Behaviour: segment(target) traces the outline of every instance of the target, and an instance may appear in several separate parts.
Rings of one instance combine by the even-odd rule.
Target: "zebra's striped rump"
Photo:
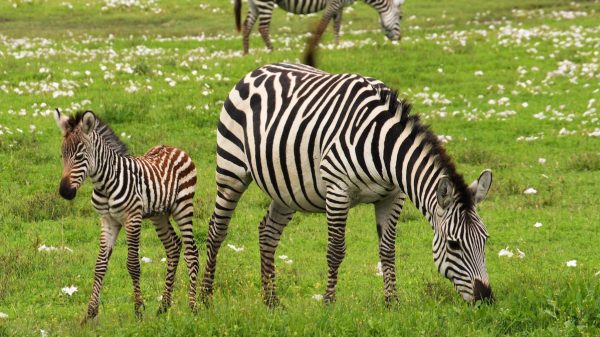
[[[195,310],[196,304],[196,279],[198,271],[198,253],[192,229],[193,204],[196,182],[196,168],[189,155],[179,149],[162,145],[152,148],[144,156],[136,157],[128,155],[126,147],[108,126],[97,118],[90,110],[72,117],[63,116],[57,109],[55,119],[64,136],[62,147],[63,172],[59,192],[66,199],[74,198],[77,190],[89,175],[94,186],[92,204],[101,217],[100,250],[96,264],[93,289],[84,321],[95,317],[98,312],[100,290],[114,244],[121,228],[126,230],[128,249],[127,267],[132,278],[135,298],[135,313],[139,317],[144,306],[139,285],[140,270],[139,251],[139,241],[142,219],[146,218],[152,221],[166,251],[167,259],[167,272],[161,306],[158,313],[164,312],[170,307],[172,288],[182,245],[189,273],[190,283],[188,298],[190,307]],[[180,229],[181,238],[177,235],[170,221],[171,216]]]
[[[345,225],[349,209],[360,203],[374,204],[379,240],[379,250],[384,276],[384,294],[387,301],[396,299],[395,252],[396,224],[407,196],[429,221],[434,231],[433,246],[434,261],[440,273],[450,279],[466,301],[491,297],[484,252],[487,231],[476,211],[476,204],[486,196],[491,184],[491,171],[484,171],[478,180],[468,187],[437,137],[415,116],[409,114],[411,106],[405,101],[400,101],[394,92],[378,80],[353,74],[329,74],[309,66],[283,63],[263,66],[250,73],[237,83],[224,103],[217,132],[216,205],[210,222],[207,244],[208,258],[202,286],[205,297],[212,292],[217,253],[227,232],[227,227],[240,198],[252,180],[273,200],[259,227],[262,283],[265,302],[270,305],[276,304],[274,254],[283,230],[296,211],[323,212],[327,214],[328,236],[327,260],[329,269],[325,300],[334,301],[338,269],[345,254]]]

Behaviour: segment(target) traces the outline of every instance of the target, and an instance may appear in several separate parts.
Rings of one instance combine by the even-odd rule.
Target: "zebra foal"
[[[158,313],[166,312],[171,304],[171,294],[183,240],[184,254],[189,272],[190,285],[188,295],[189,305],[194,311],[196,307],[196,279],[199,267],[198,251],[193,234],[192,222],[193,212],[193,200],[196,182],[196,168],[190,157],[180,149],[161,145],[152,148],[144,156],[134,157],[128,154],[126,147],[108,126],[97,118],[93,112],[87,111],[68,118],[57,110],[54,117],[63,134],[62,153],[63,171],[59,189],[60,196],[68,200],[73,199],[82,184],[88,176],[93,184],[92,204],[101,217],[100,251],[96,262],[93,288],[86,315],[82,323],[97,316],[101,288],[113,247],[121,227],[125,228],[128,247],[127,267],[133,282],[136,316],[140,319],[144,306],[140,286],[139,242],[142,219],[147,218],[153,222],[158,235],[164,246],[167,257],[167,271],[162,301]],[[169,220],[170,215],[178,225],[182,239],[178,237]]]
[[[270,38],[269,31],[273,8],[276,4],[285,11],[296,14],[310,14],[325,10],[324,16],[321,20],[317,30],[318,38],[313,39],[313,43],[317,45],[330,20],[333,18],[333,26],[335,35],[336,45],[339,41],[341,23],[343,8],[354,3],[354,0],[248,0],[248,12],[242,28],[241,19],[241,0],[235,0],[234,7],[237,31],[242,30],[243,38],[243,50],[246,55],[249,50],[249,36],[253,26],[257,19],[259,20],[259,27],[258,29],[267,48],[272,52],[273,48]],[[365,0],[365,2],[379,13],[381,26],[386,36],[391,40],[397,40],[400,36],[400,21],[401,17],[399,7],[403,2],[403,0]]]
[[[410,199],[433,226],[433,258],[438,271],[451,281],[463,298],[468,302],[493,298],[486,269],[484,248],[488,233],[476,210],[476,204],[483,200],[491,186],[492,172],[486,169],[472,185],[467,186],[436,136],[413,115],[409,115],[411,105],[397,99],[396,94],[380,81],[352,74],[329,74],[309,66],[282,63],[263,66],[248,74],[238,82],[224,103],[217,131],[216,204],[210,221],[207,242],[207,262],[201,288],[201,297],[205,302],[212,291],[218,251],[226,235],[230,220],[241,196],[253,180],[272,200],[269,209],[259,225],[259,237],[263,294],[265,303],[271,306],[277,304],[274,257],[282,232],[296,211],[327,213],[328,235],[327,261],[329,269],[324,299],[329,302],[335,299],[338,270],[346,251],[345,232],[349,209],[360,203],[373,203],[379,242],[379,253],[384,275],[384,296],[388,303],[397,300],[395,262],[396,225],[406,198]]]

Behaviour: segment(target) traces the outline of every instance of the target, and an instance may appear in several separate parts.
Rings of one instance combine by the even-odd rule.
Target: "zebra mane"
[[[114,132],[109,126],[96,116],[96,126],[94,131],[113,149],[120,155],[127,156],[129,155],[127,147]],[[78,111],[75,116],[70,116],[68,119],[68,125],[70,130],[74,130],[78,126],[82,120],[85,113],[93,111]]]
[[[462,175],[458,173],[455,164],[436,135],[431,131],[429,126],[421,122],[420,117],[418,114],[410,115],[412,105],[406,99],[398,100],[398,95],[396,91],[389,90],[381,92],[382,100],[389,101],[390,111],[400,117],[400,123],[403,128],[409,125],[413,130],[413,135],[423,134],[424,138],[423,143],[431,146],[429,153],[435,157],[436,162],[453,184],[458,197],[457,201],[462,204],[467,209],[474,207],[474,202],[472,194],[469,190],[467,185]]]

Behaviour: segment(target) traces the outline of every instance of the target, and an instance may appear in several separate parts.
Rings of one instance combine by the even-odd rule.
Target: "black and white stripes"
[[[467,186],[438,140],[415,116],[409,115],[410,105],[397,99],[396,94],[379,81],[352,74],[329,74],[308,66],[287,64],[274,64],[259,68],[245,76],[230,93],[221,112],[217,138],[216,204],[210,223],[207,241],[207,264],[202,284],[203,298],[211,294],[218,251],[226,235],[229,222],[240,198],[252,180],[272,199],[269,210],[259,226],[262,282],[265,302],[270,305],[276,304],[274,255],[282,232],[296,211],[323,212],[327,213],[328,231],[327,262],[330,270],[324,299],[334,301],[338,270],[345,254],[345,224],[349,209],[360,203],[374,203],[379,239],[379,249],[384,275],[384,293],[387,301],[396,299],[395,252],[396,224],[407,196],[431,223],[434,231],[433,247],[434,261],[440,273],[450,279],[466,301],[492,298],[485,264],[484,247],[487,236],[485,227],[476,212],[475,205],[484,198],[491,184],[491,172],[486,170],[472,186]]]
[[[248,13],[242,27],[241,20],[241,0],[235,0],[234,8],[236,20],[236,25],[239,32],[242,28],[243,36],[243,46],[244,54],[247,54],[249,50],[249,36],[252,28],[257,19],[259,20],[259,31],[263,39],[265,44],[269,50],[273,49],[269,34],[269,27],[271,20],[273,8],[276,5],[286,11],[295,14],[308,14],[326,10],[320,24],[324,25],[323,32],[329,21],[333,18],[333,26],[335,34],[336,43],[339,42],[342,15],[344,7],[352,4],[355,0],[248,0]],[[380,23],[385,34],[390,40],[397,40],[400,35],[400,16],[399,7],[403,0],[365,0],[365,2],[376,10],[380,16]]]
[[[77,190],[89,175],[94,186],[92,204],[101,217],[100,250],[96,264],[93,288],[84,322],[97,316],[100,291],[111,253],[121,227],[125,228],[128,246],[127,267],[133,281],[135,300],[135,314],[140,318],[144,306],[139,283],[140,275],[139,242],[142,218],[149,218],[153,223],[167,253],[167,274],[159,313],[166,311],[171,304],[171,294],[183,240],[184,254],[189,272],[190,284],[188,295],[190,308],[196,309],[196,280],[199,266],[197,246],[193,234],[192,222],[196,177],[195,165],[186,153],[178,149],[165,146],[158,146],[151,149],[142,157],[133,157],[128,155],[126,147],[106,124],[97,119],[90,110],[72,117],[66,117],[56,110],[55,119],[64,136],[62,147],[63,172],[59,192],[66,199],[74,199]],[[170,215],[178,225],[181,233],[180,240],[169,220]]]

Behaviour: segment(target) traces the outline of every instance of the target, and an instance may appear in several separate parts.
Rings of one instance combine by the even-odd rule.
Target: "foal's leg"
[[[162,302],[157,314],[165,313],[171,305],[171,296],[181,249],[181,242],[170,223],[167,215],[151,219],[155,226],[156,231],[165,249],[167,257],[167,271],[165,281],[165,285],[162,297]]]
[[[189,280],[188,302],[192,311],[196,311],[196,282],[199,269],[198,250],[193,232],[193,224],[192,220],[193,216],[193,199],[194,193],[192,189],[191,195],[190,193],[180,192],[177,198],[178,202],[174,207],[174,210],[172,215],[180,230],[184,248],[184,257],[188,268]]]
[[[117,238],[121,225],[109,216],[106,215],[102,217],[101,222],[100,248],[96,263],[93,287],[86,315],[81,323],[83,324],[97,316],[98,313],[99,299],[103,281],[109,260],[112,253],[112,249]]]
[[[140,271],[139,248],[139,243],[141,228],[141,222],[142,218],[141,214],[130,214],[127,220],[125,227],[127,238],[128,247],[127,264],[127,268],[132,280],[135,300],[135,304],[134,308],[136,317],[140,320],[142,317],[142,310],[144,306],[143,300],[140,287]]]
[[[294,210],[272,201],[269,210],[259,225],[259,237],[261,261],[261,270],[263,293],[263,298],[266,305],[273,307],[278,304],[278,299],[276,295],[275,278],[275,271],[274,256],[283,230],[292,218]]]

